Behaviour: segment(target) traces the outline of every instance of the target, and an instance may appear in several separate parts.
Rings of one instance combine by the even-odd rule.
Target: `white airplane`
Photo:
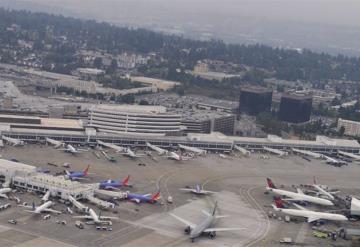
[[[119,146],[114,144],[103,142],[98,140],[97,142],[98,144],[108,148],[110,148],[116,151],[117,152],[121,152],[125,151],[126,148],[124,147]]]
[[[75,216],[72,218],[79,219],[91,220],[86,223],[89,224],[106,224],[110,225],[112,224],[111,220],[114,219],[114,220],[118,219],[118,217],[104,216],[100,215],[102,214],[100,212],[98,216],[93,209],[89,208],[87,212],[88,214],[89,215],[79,216]]]
[[[44,203],[45,202],[49,200],[51,192],[50,194],[50,190],[48,190],[41,199]]]
[[[309,223],[320,220],[341,221],[346,221],[349,219],[345,216],[340,214],[329,213],[325,212],[318,212],[309,210],[295,203],[292,203],[299,209],[290,209],[284,208],[282,201],[280,198],[275,198],[275,205],[272,205],[275,211],[280,212],[281,212],[288,215],[302,217],[306,218],[308,223]]]
[[[350,153],[338,150],[338,154],[341,154],[342,155],[350,158],[357,161],[360,161],[360,155],[358,154]]]
[[[143,155],[136,154],[134,151],[129,148],[125,148],[124,152],[125,150],[125,152],[121,154],[123,155],[133,159],[138,158],[145,156],[145,154]]]
[[[192,152],[197,155],[204,156],[207,154],[207,151],[199,148],[187,146],[180,144],[178,145],[179,147],[180,148],[187,151]]]
[[[17,139],[9,137],[3,135],[2,138],[2,140],[6,141],[6,142],[12,146],[24,146],[25,144],[25,142],[19,139]]]
[[[163,149],[157,146],[151,144],[147,142],[146,141],[146,146],[155,151],[160,155],[163,155],[168,154],[168,150]]]
[[[34,202],[32,205],[33,206],[29,206],[19,205],[19,206],[32,209],[33,210],[24,210],[24,211],[37,214],[44,213],[42,212],[48,213],[52,213],[61,214],[61,212],[56,210],[51,209],[49,208],[55,204],[51,201],[47,201],[41,205],[36,207]]]
[[[65,149],[58,149],[75,155],[76,154],[81,153],[85,151],[89,151],[86,149],[78,149],[69,144],[67,144]]]
[[[212,194],[216,193],[216,192],[204,190],[202,188],[198,183],[194,189],[188,188],[180,188],[179,190],[183,191],[187,191],[193,193],[197,195],[205,195]]]
[[[64,146],[67,145],[63,142],[55,140],[50,138],[46,138],[46,142],[54,146],[54,148],[66,147]]]
[[[201,223],[197,224],[195,224],[174,214],[170,213],[170,215],[174,217],[176,219],[186,225],[185,232],[185,233],[190,235],[190,238],[192,242],[194,242],[196,238],[200,237],[202,234],[206,234],[210,237],[208,238],[214,239],[216,236],[216,232],[223,231],[232,231],[243,230],[246,228],[217,228],[211,227],[216,223],[217,219],[228,217],[229,216],[226,216],[216,215],[217,203],[216,203],[212,213],[211,214],[205,211],[201,211],[206,215],[206,217]]]
[[[1,188],[0,191],[0,197],[7,199],[8,199],[8,198],[7,194],[13,191],[12,190],[11,188]]]
[[[280,196],[285,196],[291,199],[286,199],[286,201],[303,201],[326,206],[332,206],[335,204],[329,200],[308,195],[305,195],[298,187],[297,192],[298,193],[289,191],[278,189],[276,188],[274,184],[269,177],[268,179],[267,177],[267,181],[268,187],[267,185],[266,190]]]
[[[314,180],[312,185],[311,185],[317,192],[317,194],[322,195],[326,197],[331,200],[335,200],[335,197],[332,195],[334,194],[338,192],[339,191],[331,192],[327,191],[327,186],[323,185],[319,185],[316,183],[316,179],[314,176]]]
[[[169,155],[165,157],[167,157],[169,159],[179,161],[184,161],[189,160],[192,158],[182,156],[174,152],[169,152]]]

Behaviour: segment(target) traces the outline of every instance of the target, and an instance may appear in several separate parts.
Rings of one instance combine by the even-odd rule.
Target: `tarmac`
[[[98,150],[89,149],[89,151],[76,155],[72,155],[45,145],[27,145],[23,147],[5,147],[0,153],[4,159],[14,158],[24,163],[50,169],[52,174],[64,170],[62,164],[66,162],[71,164],[71,170],[82,170],[90,163],[90,180],[85,183],[95,183],[107,179],[122,179],[130,174],[133,188],[125,189],[137,193],[154,193],[160,190],[162,198],[158,204],[136,204],[131,202],[121,201],[115,211],[103,211],[102,215],[116,216],[120,219],[113,222],[112,231],[97,231],[94,226],[88,225],[82,230],[75,227],[75,221],[70,214],[53,215],[49,220],[43,220],[41,216],[30,215],[11,201],[12,207],[0,212],[0,246],[65,246],[115,246],[277,246],[281,246],[279,239],[290,236],[299,246],[352,246],[352,241],[321,239],[313,237],[311,226],[303,220],[288,223],[267,216],[271,210],[272,196],[264,194],[266,177],[271,177],[277,186],[285,185],[290,191],[292,185],[310,184],[315,176],[318,182],[340,190],[342,195],[360,196],[360,165],[354,162],[344,167],[333,167],[319,160],[307,161],[298,156],[291,155],[283,159],[269,155],[270,159],[263,159],[263,154],[253,153],[250,158],[231,156],[227,159],[220,158],[218,154],[212,154],[187,161],[174,161],[157,156],[158,163],[147,157],[132,160],[111,151],[107,152],[118,159],[116,163],[109,162]],[[246,229],[229,232],[218,232],[217,237],[213,240],[204,235],[192,243],[184,232],[185,226],[168,213],[173,213],[194,223],[198,223],[206,216],[202,211],[211,211],[217,200],[219,208],[219,214],[231,216],[218,220],[216,227],[244,228]],[[204,189],[219,192],[210,196],[198,196],[178,190],[186,186],[194,187],[196,184],[204,185]],[[40,203],[40,197],[30,193],[16,194],[22,201]],[[359,222],[349,222],[342,225],[327,222],[326,227],[336,229],[341,226],[359,227]],[[66,207],[55,199],[56,205],[52,208],[65,212]],[[15,226],[6,222],[10,219],[16,219],[19,223]],[[57,219],[66,221],[67,225],[55,224]],[[165,202],[170,194],[174,201],[172,204]],[[311,206],[316,210],[323,211],[332,209]],[[94,205],[85,203],[97,212],[101,211]],[[8,200],[0,199],[0,205],[7,203]],[[47,165],[49,162],[58,165],[58,167]],[[94,152],[101,154],[98,159]],[[147,166],[138,166],[142,162]],[[137,150],[139,154],[144,150]]]

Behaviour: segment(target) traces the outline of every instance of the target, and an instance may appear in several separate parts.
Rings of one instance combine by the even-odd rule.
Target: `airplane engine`
[[[214,231],[209,233],[209,238],[214,239],[216,236],[216,232]]]
[[[191,229],[190,226],[187,226],[184,230],[184,231],[186,234],[190,234]]]

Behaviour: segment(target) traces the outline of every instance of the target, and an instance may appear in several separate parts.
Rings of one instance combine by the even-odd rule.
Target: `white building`
[[[165,135],[180,131],[181,116],[176,114],[168,113],[165,107],[159,106],[122,105],[98,105],[91,108],[89,112],[89,121],[88,126],[95,128],[99,131],[104,132],[123,133],[149,135]]]
[[[338,121],[338,128],[344,127],[345,130],[344,134],[352,136],[359,136],[360,134],[360,122],[359,122],[348,120],[343,119],[339,118]]]

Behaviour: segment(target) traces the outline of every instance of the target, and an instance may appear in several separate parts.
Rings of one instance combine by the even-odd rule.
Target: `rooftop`
[[[126,112],[133,113],[158,113],[156,114],[162,113],[166,113],[166,107],[162,106],[156,106],[136,105],[106,105],[100,104],[102,105],[95,105],[89,109],[93,110],[110,111]]]

